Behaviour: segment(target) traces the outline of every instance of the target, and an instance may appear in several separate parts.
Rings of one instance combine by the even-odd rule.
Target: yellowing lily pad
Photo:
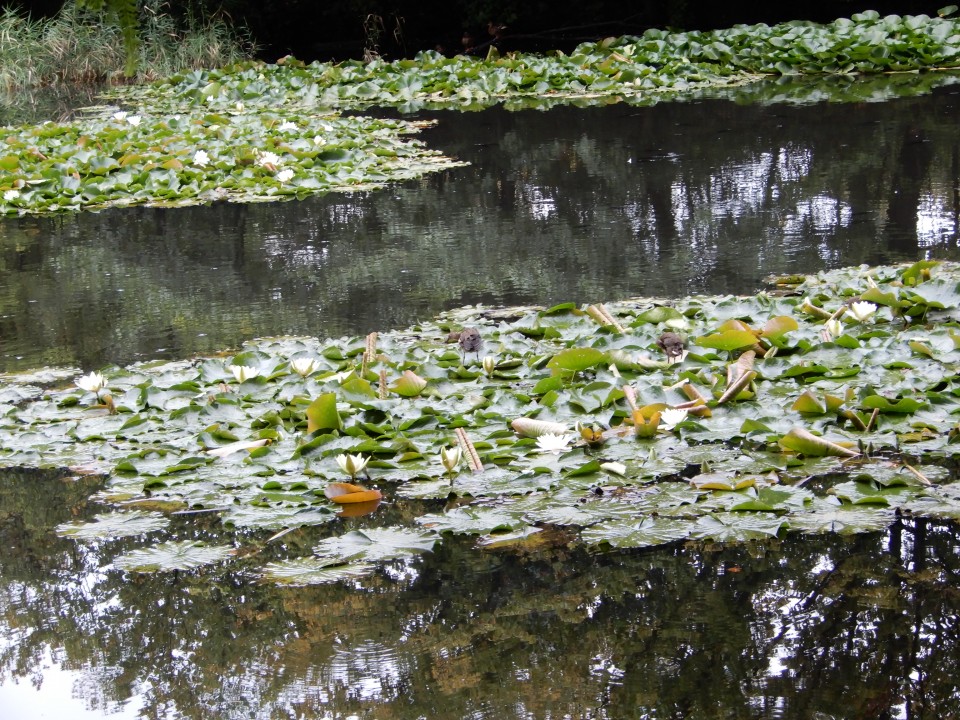
[[[808,456],[816,457],[825,456],[854,457],[860,454],[851,449],[817,436],[802,428],[795,428],[779,439],[779,444],[784,448]]]
[[[359,503],[374,501],[381,499],[382,495],[380,491],[375,489],[371,490],[349,483],[329,483],[324,490],[325,496],[333,502],[338,504]]]

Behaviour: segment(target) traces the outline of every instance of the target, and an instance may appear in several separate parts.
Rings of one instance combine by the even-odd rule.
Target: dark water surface
[[[448,308],[477,303],[500,305],[607,301],[632,296],[681,296],[694,293],[750,293],[760,288],[766,275],[932,257],[958,260],[958,179],[960,175],[959,90],[946,88],[927,96],[883,103],[757,106],[722,101],[511,112],[498,108],[476,113],[432,113],[440,124],[422,134],[425,142],[472,165],[373,192],[331,195],[294,202],[167,209],[142,208],[0,221],[0,371],[50,364],[79,366],[86,370],[143,358],[178,357],[232,347],[251,337],[285,334],[350,335],[406,327]]]
[[[234,544],[252,571],[124,574],[112,560],[158,536],[81,542],[56,537],[53,527],[107,510],[90,499],[99,481],[47,472],[0,472],[0,719],[132,718],[226,720],[245,718],[536,718],[951,718],[960,712],[960,535],[955,525],[918,519],[899,521],[886,532],[853,536],[788,536],[775,543],[673,545],[649,551],[587,555],[561,535],[528,550],[480,550],[468,539],[445,539],[433,553],[388,565],[374,579],[294,590],[260,583],[252,572],[272,558],[307,554],[320,538],[375,524],[408,524],[419,511],[403,500],[385,504],[375,515],[292,532],[270,543],[269,532],[229,533],[212,514],[175,517],[171,535]],[[922,98],[862,105],[742,106],[724,101],[524,112],[436,113],[440,125],[423,133],[423,140],[472,165],[383,190],[272,204],[124,210],[0,221],[0,371],[68,363],[88,370],[112,363],[213,351],[259,336],[291,333],[334,336],[400,328],[455,306],[602,301],[631,296],[753,292],[767,275],[924,258],[959,259],[960,95],[947,88]]]
[[[618,720],[625,718],[953,718],[960,707],[960,539],[957,526],[918,519],[896,524],[886,533],[854,536],[789,536],[780,542],[734,546],[673,546],[650,551],[591,556],[556,543],[527,551],[479,550],[470,539],[446,539],[434,553],[387,566],[381,575],[355,584],[282,589],[237,572],[126,574],[110,566],[115,556],[143,544],[143,538],[79,543],[52,535],[51,526],[92,514],[88,482],[35,473],[6,473],[0,486],[0,706],[5,720],[103,718],[471,718],[586,718]],[[241,554],[308,552],[323,533],[341,533],[385,519],[343,519],[332,528],[298,530],[271,544],[263,533],[231,536]],[[197,515],[178,520],[180,536],[225,540],[215,516]],[[402,522],[408,510],[401,501],[384,510],[392,522]]]

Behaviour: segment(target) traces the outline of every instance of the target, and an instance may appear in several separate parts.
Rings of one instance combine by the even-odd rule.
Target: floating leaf
[[[113,563],[115,567],[128,571],[145,572],[188,570],[222,561],[233,554],[233,548],[228,546],[210,546],[198,541],[170,541],[149,548],[131,551],[115,558]]]
[[[695,343],[702,347],[726,351],[730,351],[746,347],[750,347],[757,343],[757,336],[752,332],[748,330],[730,330],[696,338]]]
[[[594,367],[607,361],[607,354],[593,348],[570,348],[561,351],[551,358],[547,365],[554,370],[582,371]]]
[[[348,562],[359,560],[367,562],[375,562],[414,555],[431,550],[439,539],[435,533],[395,527],[391,528],[371,528],[353,531],[338,537],[327,538],[313,548],[316,555],[331,561]]]
[[[414,397],[420,394],[427,385],[427,380],[423,379],[410,370],[406,370],[391,388],[393,390],[402,396],[407,397]]]
[[[833,532],[843,535],[886,530],[895,519],[894,510],[885,508],[881,509],[860,506],[842,505],[836,499],[817,499],[810,507],[810,512],[793,513],[785,520],[789,529],[807,533]]]
[[[558,423],[538,420],[531,418],[518,418],[511,421],[511,426],[517,434],[523,437],[535,438],[547,434],[562,435],[569,432],[569,428],[565,425]]]
[[[169,519],[159,513],[151,512],[132,511],[101,514],[97,514],[93,522],[79,522],[60,524],[56,529],[57,535],[82,539],[118,538],[139,535],[165,528],[169,525]]]
[[[883,413],[896,413],[911,414],[916,412],[927,405],[926,403],[910,398],[903,398],[893,402],[881,396],[875,395],[871,395],[864,398],[861,402],[861,406],[868,409],[876,409]]]
[[[613,520],[595,524],[581,531],[581,537],[589,545],[605,548],[638,548],[658,546],[682,540],[688,537],[692,527],[690,521],[667,518],[646,517],[639,521],[633,520]]]
[[[311,434],[319,430],[342,430],[342,422],[336,404],[336,395],[332,393],[324,393],[319,396],[307,407],[306,414],[308,422],[307,433]]]
[[[259,439],[257,440],[238,441],[230,444],[215,448],[206,450],[206,453],[213,456],[222,458],[243,450],[250,450],[262,447],[269,443],[269,439]]]
[[[825,404],[815,397],[811,391],[804,391],[791,406],[791,410],[803,413],[817,415],[823,414],[827,411]]]
[[[795,428],[779,439],[779,444],[784,448],[808,456],[828,456],[853,457],[859,454],[855,451],[815,435],[802,428]]]
[[[789,332],[798,330],[799,326],[796,320],[790,316],[778,316],[768,320],[761,331],[761,336],[775,340],[779,340],[783,335]]]
[[[264,568],[263,578],[287,585],[306,585],[325,584],[354,579],[369,575],[376,569],[376,565],[371,563],[355,563],[345,564],[321,558],[302,558],[271,563]]]
[[[784,523],[781,518],[767,514],[756,515],[737,513],[719,513],[700,517],[694,525],[690,535],[695,538],[708,539],[720,542],[742,542],[751,540],[764,539],[777,536]]]
[[[370,490],[353,484],[347,483],[336,482],[327,484],[324,490],[325,496],[333,502],[340,504],[369,502],[378,500],[382,498],[381,492],[376,489]]]

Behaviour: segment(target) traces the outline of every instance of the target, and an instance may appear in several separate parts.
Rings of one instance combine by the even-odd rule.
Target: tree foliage
[[[126,57],[125,73],[129,78],[136,74],[138,67],[138,53],[140,45],[138,5],[137,0],[75,0],[77,7],[103,14],[106,20],[116,22],[121,29]]]

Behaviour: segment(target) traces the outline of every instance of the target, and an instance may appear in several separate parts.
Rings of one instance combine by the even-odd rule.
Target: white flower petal
[[[559,453],[568,449],[570,438],[566,435],[547,433],[537,437],[536,440],[538,448],[542,453]]]
[[[104,387],[105,387],[106,383],[104,376],[100,373],[96,372],[92,372],[88,375],[82,376],[76,379],[76,385],[83,390],[96,393]]]
[[[260,375],[260,369],[243,365],[229,365],[228,368],[238,382],[242,382]]]
[[[849,308],[849,311],[852,316],[860,322],[863,322],[871,317],[877,311],[877,305],[864,301],[858,301],[851,304]]]
[[[670,430],[678,424],[686,419],[688,411],[684,409],[667,408],[661,412],[660,427],[666,430]]]

